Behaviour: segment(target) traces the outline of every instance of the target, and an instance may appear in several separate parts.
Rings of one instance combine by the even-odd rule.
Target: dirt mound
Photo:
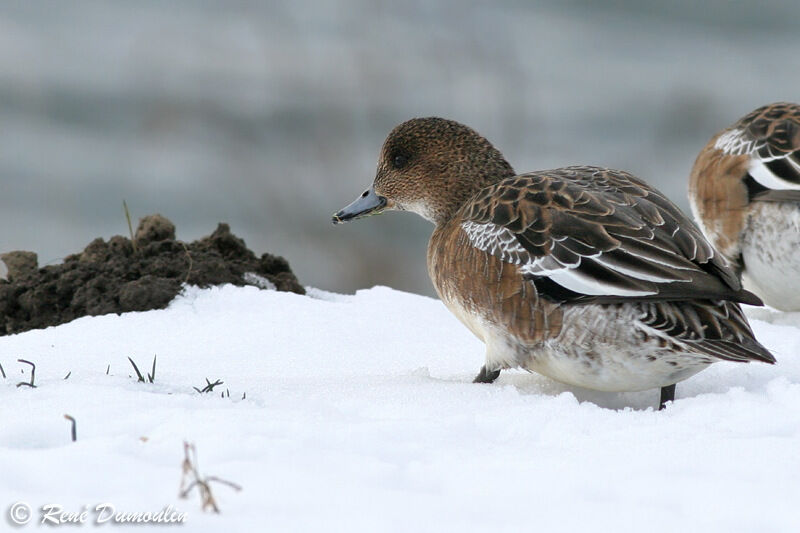
[[[8,268],[7,280],[0,279],[0,336],[65,323],[81,316],[165,308],[179,292],[183,283],[204,287],[229,283],[240,286],[249,285],[304,294],[304,290],[292,272],[287,261],[281,257],[265,254],[259,258],[247,248],[243,240],[232,234],[228,225],[221,223],[211,235],[191,243],[184,243],[175,239],[175,226],[162,215],[152,215],[141,220],[133,241],[119,235],[106,241],[97,237],[81,253],[68,256],[62,264],[38,268],[36,253],[18,251],[0,255]]]

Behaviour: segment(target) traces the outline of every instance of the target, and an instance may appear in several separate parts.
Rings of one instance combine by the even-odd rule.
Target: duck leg
[[[473,383],[486,383],[491,384],[497,379],[500,374],[501,370],[488,370],[484,364],[481,368],[477,376],[474,378]]]
[[[661,388],[660,403],[659,410],[663,410],[668,402],[674,401],[676,385],[672,384]]]

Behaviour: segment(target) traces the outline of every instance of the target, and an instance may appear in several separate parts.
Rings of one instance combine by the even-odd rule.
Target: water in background
[[[413,116],[439,115],[464,122],[488,137],[520,172],[572,164],[600,164],[630,170],[657,185],[684,208],[688,172],[697,153],[713,133],[762,103],[800,99],[800,44],[795,0],[767,0],[753,3],[683,0],[670,2],[555,0],[533,3],[511,0],[488,2],[443,1],[233,2],[84,0],[71,2],[17,2],[0,4],[0,251],[27,249],[39,252],[40,263],[58,262],[96,237],[128,233],[121,205],[125,198],[135,218],[158,211],[175,221],[180,239],[191,240],[211,232],[218,221],[227,221],[252,249],[286,255],[302,283],[342,292],[378,284],[431,294],[423,256],[431,226],[414,215],[393,213],[336,228],[330,224],[330,214],[351,201],[371,182],[381,141],[394,125]]]

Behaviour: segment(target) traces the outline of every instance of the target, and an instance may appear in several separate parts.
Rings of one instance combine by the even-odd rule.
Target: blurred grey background
[[[333,2],[87,0],[3,2],[0,6],[0,252],[23,248],[38,252],[41,264],[56,263],[100,235],[128,234],[121,203],[125,198],[134,218],[159,211],[176,222],[179,238],[189,241],[212,232],[219,220],[228,222],[256,253],[271,252],[287,257],[302,283],[344,293],[378,284],[432,295],[425,267],[425,247],[432,227],[414,215],[393,213],[340,227],[331,226],[330,216],[371,184],[380,145],[391,127],[413,116],[439,115],[467,123],[491,140],[520,172],[579,163],[605,165],[629,170],[654,183],[685,209],[687,176],[696,154],[713,133],[759,105],[778,100],[798,100],[800,66],[797,0],[727,1],[556,0],[536,2],[508,0],[494,2],[357,0]]]

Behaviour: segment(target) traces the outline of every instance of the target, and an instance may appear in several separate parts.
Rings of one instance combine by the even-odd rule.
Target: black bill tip
[[[332,217],[332,224],[342,224],[349,221],[380,213],[387,204],[387,199],[376,194],[372,187],[366,191],[357,199],[346,207],[335,213]]]

